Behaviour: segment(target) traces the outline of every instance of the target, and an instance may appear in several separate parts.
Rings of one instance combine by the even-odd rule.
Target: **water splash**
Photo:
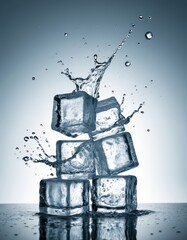
[[[134,114],[138,113],[145,103],[146,102],[144,102],[140,104],[138,108],[139,109],[134,110],[132,113],[132,114],[125,118],[124,123],[124,124],[128,124],[134,115]]]
[[[95,67],[91,69],[89,75],[85,78],[80,77],[74,78],[71,74],[68,68],[64,71],[61,72],[61,74],[63,74],[68,77],[70,81],[71,81],[75,84],[76,88],[75,91],[84,91],[90,95],[96,98],[99,98],[99,89],[100,83],[106,70],[109,66],[119,50],[120,50],[130,36],[132,32],[132,29],[130,29],[128,33],[118,46],[111,56],[112,57],[109,57],[108,61],[102,62],[100,62],[99,63],[97,54],[93,55],[94,59]],[[135,25],[134,23],[132,27],[136,26]]]

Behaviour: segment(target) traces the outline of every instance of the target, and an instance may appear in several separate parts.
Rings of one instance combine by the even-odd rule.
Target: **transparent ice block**
[[[53,178],[55,179],[49,179],[41,180],[40,185],[40,212],[52,215],[56,215],[67,216],[85,213],[89,210],[89,191],[90,185],[88,180],[80,180],[76,179],[72,180],[63,180],[57,179]]]
[[[128,170],[137,166],[138,166],[138,162],[130,133],[126,132],[124,132],[119,134],[106,137],[95,141],[95,145],[97,156],[97,170],[100,176],[101,175],[113,175]]]
[[[97,103],[96,112],[96,129],[91,133],[94,138],[97,139],[104,137],[108,135],[116,134],[117,133],[125,130],[124,125],[124,117],[122,116],[120,106],[115,97],[110,97],[110,98],[100,101]]]
[[[93,142],[88,140],[86,141],[83,140],[67,141],[60,140],[62,141],[57,141],[56,148],[57,168],[56,167],[57,173],[57,177],[64,179],[83,178],[87,179],[92,177],[95,176],[95,152]]]
[[[130,212],[136,209],[137,207],[137,194],[136,190],[137,180],[135,176],[129,176],[131,175],[127,176],[99,176],[94,179],[93,178],[92,193],[92,207],[93,211],[103,213],[107,213],[107,212],[111,213],[115,212],[119,213]]]
[[[75,137],[83,133],[87,133],[95,129],[95,110],[97,102],[97,100],[86,93],[82,91],[78,91],[80,92],[67,93],[69,94],[56,95],[54,98],[53,109],[52,126],[51,124],[52,129],[64,134],[68,136]]]

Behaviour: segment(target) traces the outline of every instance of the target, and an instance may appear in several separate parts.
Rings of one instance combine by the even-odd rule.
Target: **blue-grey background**
[[[40,136],[44,130],[52,145],[52,152],[55,152],[55,141],[63,137],[50,129],[53,98],[54,94],[71,92],[74,88],[73,84],[60,72],[68,66],[75,76],[86,77],[93,64],[93,56],[96,52],[102,62],[111,55],[130,28],[131,24],[136,24],[133,34],[115,58],[104,76],[100,90],[101,99],[111,96],[113,90],[116,97],[120,103],[123,93],[126,93],[124,114],[128,115],[144,101],[146,102],[143,110],[145,114],[137,114],[126,128],[132,135],[140,166],[128,173],[138,176],[138,202],[187,202],[186,184],[187,178],[186,172],[187,166],[186,151],[187,147],[186,134],[187,111],[186,104],[187,97],[186,62],[186,50],[187,34],[186,30],[187,14],[187,5],[185,0],[172,1],[160,0],[156,1],[150,0],[129,1],[123,0],[77,1],[53,0],[0,0],[0,131],[1,135],[0,148],[0,203],[25,203],[38,202],[39,179],[48,177],[50,169],[37,164],[30,164],[28,168],[21,159],[24,146],[23,137],[28,134],[27,129],[31,132],[35,131]],[[144,34],[149,30],[153,32],[154,37],[150,41],[145,39]],[[124,64],[128,59],[132,65],[126,68]],[[56,62],[60,60],[64,61],[64,66]],[[139,20],[138,15],[143,15],[143,20]],[[19,146],[21,153],[14,149]],[[67,32],[68,36],[63,35]],[[41,122],[44,126],[40,126]]]

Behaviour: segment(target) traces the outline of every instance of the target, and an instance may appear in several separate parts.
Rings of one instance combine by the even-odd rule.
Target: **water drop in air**
[[[145,37],[148,41],[149,40],[153,38],[153,36],[152,32],[149,31],[145,33]]]
[[[143,16],[141,15],[139,15],[139,19],[142,20],[143,18]]]
[[[29,161],[29,157],[28,156],[24,156],[26,157],[23,157],[24,162],[25,161]]]
[[[27,136],[23,138],[25,139],[24,140],[27,142],[29,139],[29,137]]]
[[[35,77],[32,77],[32,80],[35,80]]]
[[[64,33],[64,36],[67,37],[68,35],[68,33]]]
[[[98,55],[96,54],[94,54],[94,60],[97,61]]]
[[[126,61],[125,64],[126,67],[128,67],[132,64],[128,61]]]
[[[135,27],[135,24],[132,24],[132,27]]]

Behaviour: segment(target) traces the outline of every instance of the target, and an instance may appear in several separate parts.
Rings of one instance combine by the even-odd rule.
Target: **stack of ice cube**
[[[57,95],[54,98],[53,108],[52,129],[64,134],[65,135],[74,138],[70,140],[61,140],[56,142],[56,157],[57,161],[56,168],[57,178],[51,179],[45,179],[40,182],[40,212],[55,215],[60,215],[67,216],[84,213],[91,211],[104,213],[111,212],[123,213],[135,210],[137,206],[136,188],[137,180],[135,176],[119,176],[118,174],[134,167],[138,166],[138,162],[130,133],[125,132],[124,123],[124,118],[121,113],[120,106],[116,99],[112,97],[98,102],[97,99],[82,91],[72,93]],[[89,140],[74,139],[84,133],[88,133]]]

